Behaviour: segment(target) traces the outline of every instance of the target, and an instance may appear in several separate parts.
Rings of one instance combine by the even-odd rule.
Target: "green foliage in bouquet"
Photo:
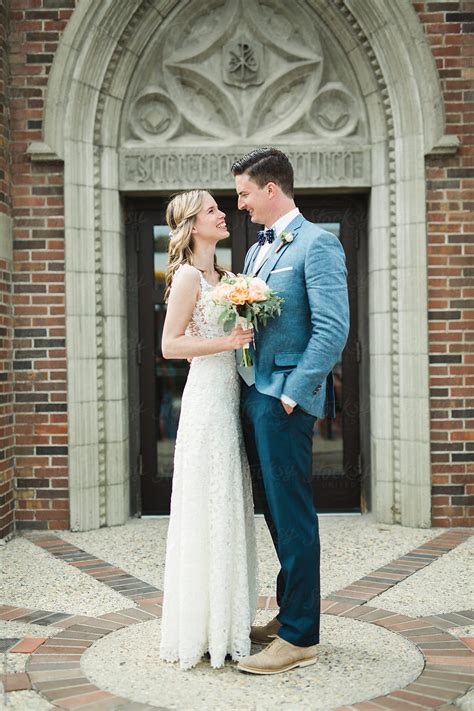
[[[213,292],[212,298],[222,309],[218,319],[222,324],[226,333],[232,331],[238,321],[241,321],[243,327],[248,327],[251,323],[257,331],[259,324],[266,326],[269,319],[280,315],[284,299],[280,297],[262,280],[251,275],[238,274],[237,276],[229,276],[223,277]]]

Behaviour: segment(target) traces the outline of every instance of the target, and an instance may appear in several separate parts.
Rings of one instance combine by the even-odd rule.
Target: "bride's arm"
[[[162,336],[162,354],[165,359],[183,359],[212,354],[237,349],[250,342],[251,338],[250,331],[245,331],[239,326],[234,329],[231,334],[222,337],[206,338],[185,335],[185,331],[191,319],[196,302],[199,296],[200,286],[199,272],[193,267],[186,265],[179,269],[174,276],[168,302],[168,306]]]

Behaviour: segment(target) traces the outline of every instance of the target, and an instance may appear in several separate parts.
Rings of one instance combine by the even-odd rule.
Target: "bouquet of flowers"
[[[217,286],[213,289],[212,296],[213,302],[222,307],[219,319],[223,324],[224,332],[229,332],[235,327],[236,323],[240,323],[244,329],[254,327],[257,331],[259,323],[266,325],[269,319],[281,314],[281,307],[284,302],[263,280],[251,275],[238,274],[234,276],[226,276],[222,278]],[[243,356],[242,365],[248,367],[253,365],[248,344],[243,349]]]

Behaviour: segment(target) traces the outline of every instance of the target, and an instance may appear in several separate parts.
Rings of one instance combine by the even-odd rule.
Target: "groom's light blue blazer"
[[[346,342],[349,330],[349,311],[345,255],[338,237],[308,221],[301,215],[297,215],[284,231],[293,235],[293,240],[276,251],[281,243],[280,236],[273,243],[268,257],[256,274],[285,300],[280,317],[272,319],[255,333],[255,349],[252,353],[255,366],[255,385],[258,391],[279,399],[283,393],[293,399],[303,410],[317,417],[335,416],[335,408],[332,369],[339,359]],[[256,243],[247,253],[244,265],[244,273],[255,273],[252,268],[258,248]]]

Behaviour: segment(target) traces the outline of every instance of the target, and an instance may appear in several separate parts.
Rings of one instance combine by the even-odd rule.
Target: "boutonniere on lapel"
[[[283,231],[280,236],[281,243],[278,246],[275,251],[275,253],[277,253],[287,244],[291,243],[294,239],[294,237],[292,233]]]

